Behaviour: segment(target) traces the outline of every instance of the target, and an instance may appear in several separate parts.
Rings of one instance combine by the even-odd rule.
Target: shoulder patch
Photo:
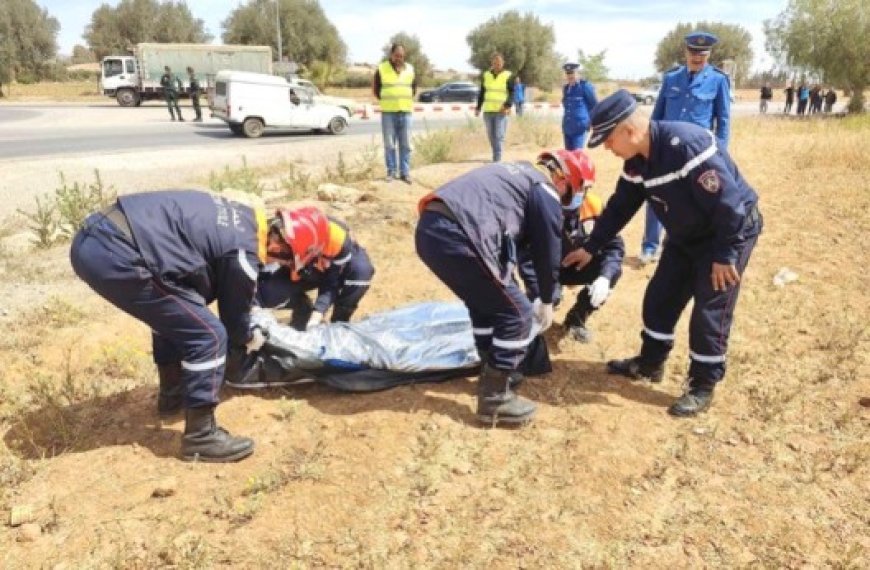
[[[699,175],[698,182],[701,187],[708,192],[715,194],[720,190],[721,184],[717,171],[714,169],[709,169]]]

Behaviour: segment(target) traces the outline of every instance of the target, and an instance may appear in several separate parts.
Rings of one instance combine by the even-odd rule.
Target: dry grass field
[[[258,449],[250,459],[233,465],[194,465],[176,459],[183,421],[158,422],[155,416],[156,373],[151,365],[149,330],[106,304],[72,276],[65,246],[37,253],[0,248],[0,293],[30,288],[46,301],[7,309],[0,324],[0,566],[4,568],[694,568],[870,568],[870,409],[859,406],[860,397],[870,397],[870,299],[866,276],[870,240],[870,169],[867,158],[870,118],[791,120],[772,117],[737,119],[731,149],[743,173],[758,191],[766,228],[745,275],[732,338],[728,375],[710,411],[697,419],[673,420],[664,411],[680,390],[688,361],[685,319],[663,384],[631,383],[606,375],[604,360],[633,354],[639,345],[640,300],[654,268],[635,265],[643,217],[635,218],[625,232],[629,253],[624,276],[607,305],[589,321],[597,336],[586,346],[551,335],[555,372],[527,382],[520,391],[540,404],[536,422],[517,430],[485,430],[474,423],[475,378],[406,387],[368,395],[344,395],[313,385],[257,392],[225,391],[217,417],[232,432],[255,437]],[[372,199],[333,213],[347,220],[377,266],[375,285],[360,307],[363,314],[418,300],[452,298],[413,254],[414,203],[426,191],[479,164],[488,154],[480,127],[417,142],[418,157],[439,144],[450,162],[415,167],[415,186],[360,182]],[[512,121],[507,158],[524,159],[561,139],[552,125]],[[608,152],[594,149],[601,194],[610,195],[621,165]],[[773,276],[785,266],[799,277],[783,287],[773,286]]]

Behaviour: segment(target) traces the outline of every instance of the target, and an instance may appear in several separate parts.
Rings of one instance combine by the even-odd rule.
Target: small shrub
[[[419,165],[435,164],[440,163],[449,162],[453,157],[454,144],[456,136],[454,131],[447,129],[443,129],[432,131],[427,128],[425,134],[415,135],[413,140],[415,163]]]
[[[312,174],[303,171],[294,164],[290,163],[288,167],[285,175],[281,177],[279,184],[280,190],[284,192],[293,199],[303,199],[312,193],[316,188],[318,184],[317,180]]]
[[[255,171],[248,167],[246,158],[243,154],[242,159],[242,167],[238,169],[232,169],[228,166],[225,166],[223,172],[217,174],[212,171],[209,175],[209,187],[216,192],[223,192],[230,189],[252,194],[258,196],[262,196],[264,187]]]

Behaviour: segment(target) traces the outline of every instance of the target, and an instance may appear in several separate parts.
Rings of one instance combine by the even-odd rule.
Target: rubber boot
[[[669,414],[676,417],[690,417],[695,416],[707,410],[711,405],[713,398],[715,383],[704,381],[700,381],[689,379],[689,384],[688,388],[668,409]]]
[[[180,362],[158,365],[159,387],[157,402],[157,409],[159,417],[166,418],[172,416],[183,409],[184,399],[184,385],[182,377],[182,370]]]
[[[349,322],[352,316],[356,309],[356,307],[349,308],[345,306],[335,305],[332,310],[331,321],[332,323],[341,322]]]
[[[532,402],[515,394],[510,387],[510,371],[499,370],[486,363],[483,367],[478,384],[478,404],[477,417],[481,422],[495,426],[499,423],[512,424],[520,424],[531,420],[536,410],[536,405]]]
[[[509,379],[509,387],[512,389],[516,389],[524,382],[525,378],[524,374],[519,370],[514,370],[510,372]],[[481,367],[488,362],[489,350],[478,350],[479,358],[481,363]]]
[[[196,461],[217,463],[232,462],[240,460],[252,454],[254,449],[254,442],[248,437],[234,437],[225,430],[217,426],[214,414],[215,405],[206,407],[188,408],[186,412],[186,423],[182,443],[182,458],[186,461]]]
[[[640,356],[636,356],[628,359],[608,361],[606,365],[608,373],[620,375],[627,377],[634,380],[647,379],[655,383],[661,382],[664,374],[664,363],[657,364],[650,364],[642,360]]]
[[[595,309],[591,305],[589,297],[588,290],[584,289],[579,295],[575,303],[568,312],[564,321],[564,325],[568,330],[575,341],[582,343],[589,343],[593,336],[591,331],[587,328],[586,323],[588,318]]]

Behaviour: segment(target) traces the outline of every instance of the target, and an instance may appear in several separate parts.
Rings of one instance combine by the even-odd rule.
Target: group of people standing
[[[796,97],[798,103],[794,112],[798,115],[825,113],[831,113],[837,100],[837,93],[832,87],[825,91],[823,86],[816,84],[811,87],[801,82],[797,88],[792,83],[784,89],[785,99],[783,114],[790,114]],[[766,109],[765,99],[769,101],[773,97],[768,83],[762,89],[761,97],[763,108]]]
[[[160,83],[163,93],[170,115],[172,121],[185,122],[178,103],[179,94],[184,92],[184,84],[180,77],[173,73],[169,66],[165,66],[163,75],[161,76]],[[188,74],[189,86],[187,92],[190,98],[195,115],[194,122],[203,122],[199,98],[202,91],[201,85],[192,67],[188,66],[186,70]]]

